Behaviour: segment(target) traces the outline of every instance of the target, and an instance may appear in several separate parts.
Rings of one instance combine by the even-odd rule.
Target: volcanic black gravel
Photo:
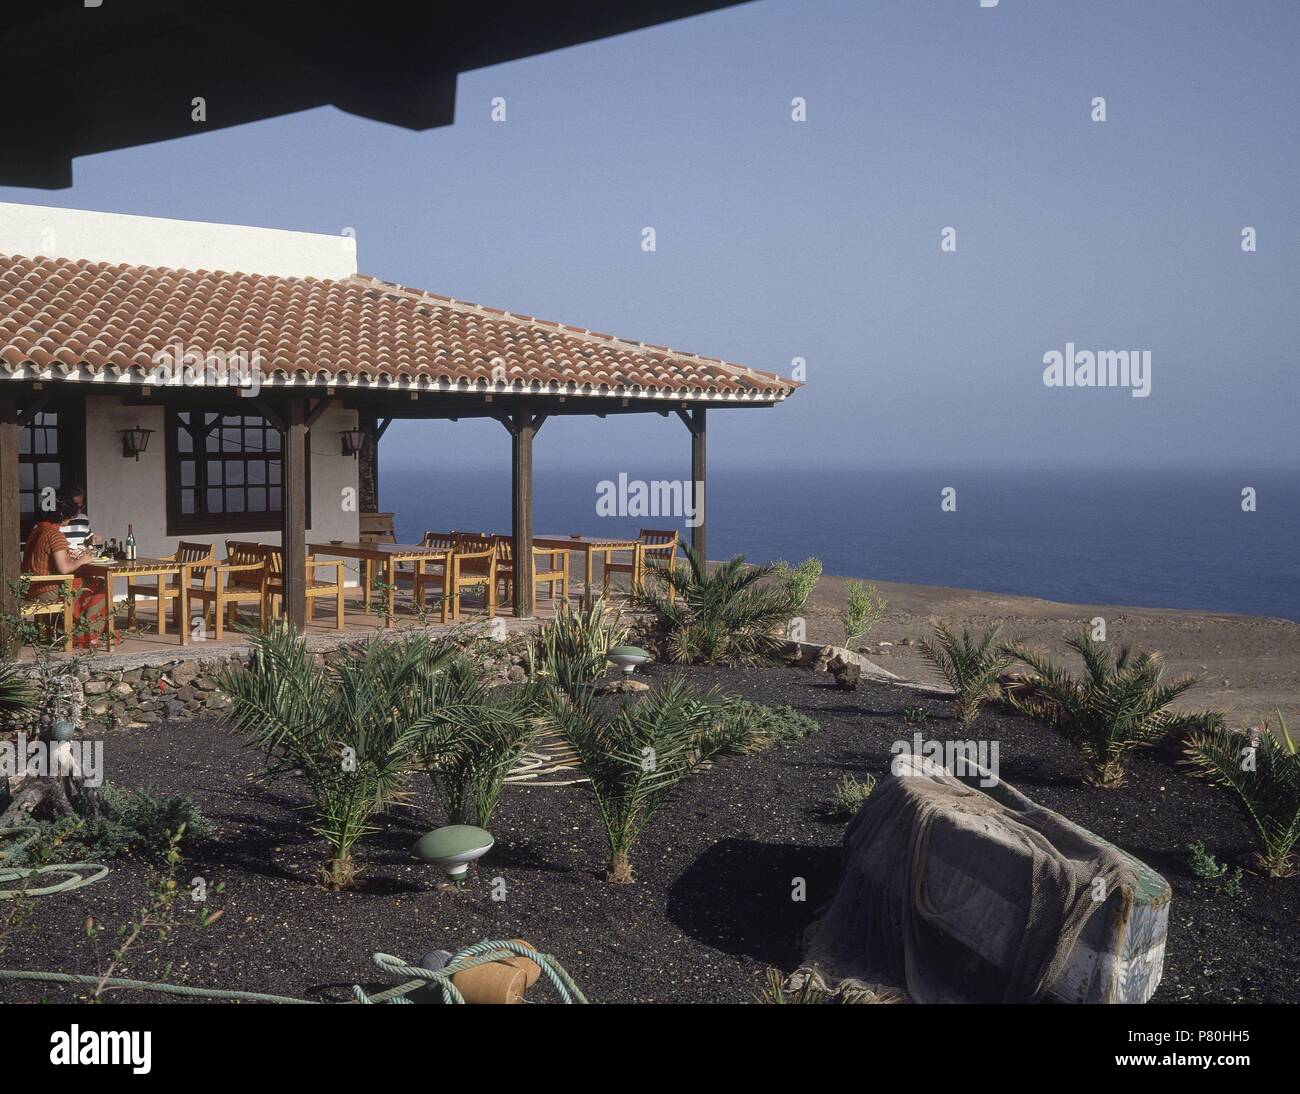
[[[890,742],[911,736],[900,715],[909,706],[929,709],[928,738],[964,737],[944,697],[898,686],[866,683],[855,693],[838,691],[827,675],[777,667],[749,670],[652,667],[644,675],[653,682],[677,675],[772,705],[787,704],[817,719],[821,733],[756,755],[725,758],[692,778],[650,824],[632,854],[637,883],[620,888],[603,882],[605,849],[597,813],[586,787],[507,787],[493,823],[496,845],[459,892],[439,891],[435,873],[408,854],[415,837],[440,823],[428,785],[416,781],[410,807],[391,812],[354,852],[363,869],[360,891],[335,895],[314,883],[323,845],[308,831],[301,790],[291,779],[267,787],[254,779],[261,761],[214,721],[166,724],[110,735],[104,750],[109,782],[190,796],[217,825],[220,839],[189,851],[180,876],[224,887],[208,901],[225,914],[207,929],[181,928],[163,942],[141,941],[117,975],[334,1000],[348,998],[351,984],[382,985],[369,957],[378,950],[409,958],[487,938],[523,938],[559,957],[594,1002],[732,1002],[752,1000],[768,965],[788,971],[798,964],[801,933],[836,885],[843,823],[828,820],[822,806],[842,774],[887,772]],[[1300,880],[1245,875],[1241,896],[1226,895],[1219,883],[1191,876],[1183,847],[1198,838],[1223,862],[1248,863],[1252,835],[1230,796],[1179,770],[1173,746],[1134,754],[1126,787],[1106,792],[1082,784],[1083,764],[1058,736],[1014,715],[986,709],[976,735],[999,741],[1002,779],[1141,858],[1162,873],[1175,889],[1160,1001],[1300,1002],[1296,923],[1300,920]],[[68,895],[44,898],[0,960],[2,966],[95,974],[113,946],[114,932],[146,898],[150,870],[142,863],[118,860],[107,880]],[[85,990],[0,981],[0,1000],[72,1000]],[[108,929],[94,944],[81,929],[89,914]],[[804,881],[806,900],[792,900],[797,878]],[[125,992],[115,998],[161,999]]]

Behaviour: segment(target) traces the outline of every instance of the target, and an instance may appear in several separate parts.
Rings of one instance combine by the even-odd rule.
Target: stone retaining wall
[[[162,720],[183,721],[205,714],[221,714],[230,704],[216,682],[226,669],[249,660],[248,648],[234,648],[222,653],[198,652],[183,658],[141,663],[138,657],[113,657],[69,663],[65,670],[80,682],[84,703],[82,715],[83,732],[91,734],[109,729],[142,728]],[[500,683],[525,680],[527,636],[515,632],[499,643],[468,634],[463,637],[465,644],[476,642],[493,664]],[[313,649],[313,657],[321,664],[357,657],[367,644],[364,638]]]

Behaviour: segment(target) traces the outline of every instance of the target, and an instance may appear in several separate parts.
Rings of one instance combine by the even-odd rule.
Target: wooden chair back
[[[182,541],[178,545],[174,555],[175,562],[188,564],[214,560],[214,546],[210,544],[204,544]]]
[[[260,543],[244,541],[226,540],[227,557],[225,561],[227,565],[242,566],[266,562],[262,554],[263,547]],[[255,571],[243,571],[227,575],[227,588],[235,587],[252,588],[261,587],[261,579]]]
[[[359,537],[361,542],[397,542],[394,524],[394,512],[364,512],[359,514]]]
[[[567,566],[568,551],[549,547],[539,547],[535,546],[532,548],[535,579],[545,578],[546,574],[552,574],[567,573]]]
[[[243,541],[226,539],[225,544],[227,556],[225,562],[232,565],[245,564],[258,561],[257,555],[263,545],[253,541]]]
[[[471,577],[486,578],[495,574],[496,548],[489,540],[468,540],[460,542],[453,555],[457,571],[461,579]]]
[[[191,582],[197,580],[205,586],[210,569],[196,564],[207,563],[216,564],[214,545],[180,541],[172,557],[181,566],[189,565],[193,567],[189,572]],[[164,595],[176,595],[178,589],[171,589]]]
[[[268,574],[275,578],[283,574],[283,558],[281,549],[276,546],[259,545],[258,554],[267,566]]]
[[[452,550],[455,546],[455,533],[449,532],[443,532],[425,531],[420,546],[430,547],[447,550]]]
[[[675,530],[670,531],[647,529],[641,529],[638,538],[643,548],[643,554],[648,557],[661,558],[670,558],[675,557],[679,543],[679,533]]]
[[[512,536],[497,534],[492,536],[492,543],[496,551],[497,563],[509,566],[513,563],[513,541]]]

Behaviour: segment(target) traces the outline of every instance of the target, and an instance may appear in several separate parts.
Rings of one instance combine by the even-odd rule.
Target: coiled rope
[[[0,900],[29,896],[45,896],[72,891],[103,879],[109,872],[108,866],[96,863],[77,862],[64,864],[51,864],[35,867],[0,867]],[[0,838],[19,837],[7,849],[0,849],[0,864],[12,858],[35,840],[41,832],[36,826],[14,826],[0,830]],[[15,882],[24,883],[33,877],[62,874],[62,879],[50,884],[35,886],[24,884],[12,887]]]
[[[588,1000],[567,971],[556,959],[512,940],[485,940],[459,949],[441,969],[431,970],[412,965],[387,953],[372,954],[373,963],[387,975],[402,978],[399,984],[370,996],[358,985],[353,985],[351,1003],[372,1004],[384,1003],[409,1004],[408,994],[436,985],[444,1004],[465,1004],[465,1000],[451,978],[463,970],[518,956],[535,962],[565,1004],[586,1004]],[[109,977],[105,979],[92,975],[20,970],[0,970],[0,980],[36,981],[128,989],[191,997],[285,1004],[320,1004],[317,1000],[246,991],[207,988]],[[0,899],[12,899],[21,896],[43,896],[69,892],[101,880],[109,874],[108,866],[95,863],[69,863],[27,868],[16,867],[0,868],[0,886],[50,874],[64,874],[61,881],[39,887],[0,888]],[[17,826],[0,831],[0,838],[19,836],[11,846],[0,852],[0,862],[13,857],[38,837],[40,830],[33,826]]]
[[[404,996],[431,984],[438,984],[444,1003],[463,1004],[465,1000],[451,978],[460,971],[515,956],[524,957],[536,963],[565,1004],[586,1004],[588,1000],[562,965],[551,956],[534,950],[515,941],[499,940],[485,940],[458,950],[442,969],[430,970],[411,965],[391,955],[380,953],[373,954],[373,962],[387,974],[404,978],[402,983],[368,997],[358,985],[353,986],[354,1001],[360,1003],[410,1002]]]
[[[430,970],[411,965],[391,955],[375,952],[373,962],[385,973],[402,978],[402,982],[369,997],[359,985],[352,986],[353,998],[348,1004],[411,1003],[406,996],[431,984],[438,985],[443,1003],[464,1004],[465,1000],[451,978],[460,971],[514,956],[524,957],[538,964],[564,1004],[586,1004],[588,1000],[561,964],[552,957],[510,940],[485,940],[458,950],[442,969]],[[102,981],[97,976],[26,970],[0,970],[0,980],[37,981],[140,990],[180,996],[284,1004],[321,1004],[316,1000],[254,992],[196,987],[158,982],[149,982],[110,977]]]

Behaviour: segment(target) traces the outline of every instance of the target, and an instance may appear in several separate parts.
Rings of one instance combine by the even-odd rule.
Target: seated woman
[[[23,572],[31,576],[29,595],[38,600],[57,598],[62,595],[62,585],[40,583],[40,576],[70,574],[95,561],[90,550],[71,548],[61,529],[64,523],[77,515],[80,507],[72,498],[60,498],[53,513],[48,514],[34,526],[25,543],[23,559]],[[89,648],[100,633],[106,609],[104,582],[92,579],[74,578],[70,584],[73,593],[74,645],[80,648]]]

